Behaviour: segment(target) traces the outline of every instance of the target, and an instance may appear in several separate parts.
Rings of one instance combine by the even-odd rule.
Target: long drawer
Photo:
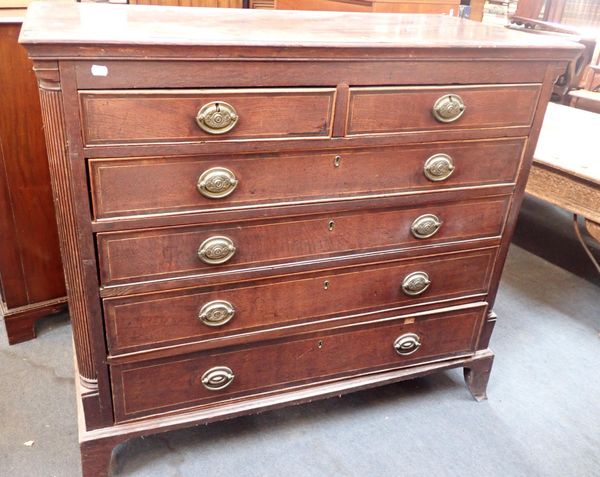
[[[85,145],[145,143],[166,143],[198,141],[212,141],[326,137],[331,135],[335,94],[335,88],[299,88],[293,89],[272,89],[220,90],[144,90],[80,91],[80,98]]]
[[[115,417],[118,422],[153,414],[209,404],[308,383],[313,384],[343,376],[356,375],[377,370],[391,369],[452,356],[470,354],[475,349],[477,336],[486,308],[485,302],[457,310],[440,313],[433,312],[413,317],[393,318],[301,336],[289,341],[265,343],[259,346],[224,349],[161,360],[112,366],[111,376],[113,388]]]
[[[374,310],[391,309],[440,300],[486,293],[497,248],[489,248],[464,253],[450,253],[417,259],[399,260],[382,265],[368,265],[333,271],[318,272],[302,279],[279,279],[265,284],[232,286],[222,289],[197,289],[104,299],[104,307],[109,351],[113,355],[146,349],[153,349],[181,343],[214,339],[216,344],[222,342],[219,338],[253,332],[253,339],[258,339],[273,329],[285,326],[335,319],[350,315]],[[418,280],[425,277],[429,283],[419,282],[422,288],[410,289],[411,280]]]
[[[406,133],[414,131],[432,131],[450,129],[497,128],[523,126],[531,125],[541,86],[537,84],[522,85],[474,86],[351,88],[349,110],[347,124],[347,135]]]
[[[357,149],[342,149],[336,152],[315,151],[283,154],[223,155],[184,157],[159,157],[119,159],[113,158],[93,159],[88,162],[94,214],[96,219],[188,212],[206,212],[321,200],[390,194],[412,191],[432,191],[452,188],[505,183],[514,183],[522,154],[524,138],[513,139],[436,143],[401,147],[397,146]]]
[[[192,226],[99,233],[97,237],[101,283],[111,285],[195,275],[203,275],[310,260],[360,252],[404,248],[498,236],[502,231],[510,196],[499,196],[482,199],[445,204],[433,204],[416,208],[338,213],[327,217],[289,218],[263,223],[243,223],[220,226]]]

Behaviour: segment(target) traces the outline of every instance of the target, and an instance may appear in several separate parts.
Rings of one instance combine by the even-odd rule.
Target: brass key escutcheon
[[[222,101],[215,101],[206,104],[200,108],[196,116],[196,122],[201,129],[210,134],[217,135],[226,133],[234,128],[238,122],[239,118],[235,109],[232,105]]]
[[[443,123],[448,123],[456,121],[464,114],[466,107],[461,97],[455,94],[446,94],[435,101],[432,111],[433,115],[436,120]]]

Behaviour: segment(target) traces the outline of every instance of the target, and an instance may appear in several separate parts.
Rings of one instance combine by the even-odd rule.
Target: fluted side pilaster
[[[68,160],[67,140],[63,120],[64,116],[61,90],[58,83],[49,84],[40,80],[40,96],[45,134],[47,146],[49,166],[56,212],[61,253],[62,257],[69,304],[69,308],[75,343],[76,356],[82,384],[88,388],[97,386],[97,377],[92,358],[89,319],[89,314],[85,304],[85,290],[83,278],[83,267],[78,244],[73,194],[71,189],[70,170]]]

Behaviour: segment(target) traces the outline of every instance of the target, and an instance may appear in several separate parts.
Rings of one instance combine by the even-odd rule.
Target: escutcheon
[[[421,344],[420,338],[417,334],[413,333],[407,333],[398,337],[395,341],[393,346],[396,352],[400,355],[406,356],[411,354],[415,352],[420,348]]]
[[[455,168],[453,159],[449,155],[440,153],[441,154],[436,154],[428,158],[424,164],[424,176],[431,181],[442,181],[448,179],[453,173]]]
[[[419,239],[423,239],[431,237],[437,233],[441,227],[442,222],[436,215],[432,214],[425,214],[420,216],[414,220],[411,226],[411,231],[414,237]]]
[[[200,260],[207,264],[213,265],[214,264],[221,264],[226,262],[232,258],[236,252],[236,248],[234,245],[232,240],[224,236],[215,236],[207,239],[200,245],[197,253]]]
[[[219,101],[215,101],[206,104],[200,108],[196,116],[196,121],[199,127],[206,132],[214,135],[223,134],[233,129],[237,124],[239,117],[234,107],[226,102]]]
[[[446,94],[435,101],[432,111],[433,115],[438,122],[448,123],[456,121],[464,114],[466,107],[461,97],[455,94]]]
[[[222,326],[229,322],[233,318],[235,313],[235,309],[233,305],[227,301],[223,300],[216,300],[204,304],[200,310],[198,317],[206,326],[217,327]]]
[[[197,184],[197,188],[200,193],[207,198],[216,199],[227,197],[234,191],[238,184],[238,181],[234,173],[229,169],[222,167],[213,167],[203,172],[198,179]]]
[[[231,369],[225,366],[217,366],[206,371],[201,378],[202,383],[207,390],[214,391],[222,390],[228,387],[233,381],[235,376]]]
[[[415,296],[419,295],[426,291],[430,287],[431,282],[427,273],[422,271],[419,271],[408,274],[404,279],[402,285],[402,290],[406,295]]]

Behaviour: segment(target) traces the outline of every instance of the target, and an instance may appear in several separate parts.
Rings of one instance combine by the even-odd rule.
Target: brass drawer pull
[[[437,99],[432,110],[433,115],[437,121],[444,123],[448,123],[456,121],[462,116],[466,109],[466,107],[461,97],[455,94],[447,94]]]
[[[441,227],[442,222],[436,215],[432,214],[425,214],[420,216],[414,220],[411,226],[411,231],[414,237],[419,239],[423,239],[431,237],[437,233]]]
[[[224,325],[230,321],[234,317],[235,309],[233,305],[227,301],[223,300],[216,300],[204,304],[201,308],[198,316],[199,320],[207,326],[216,327]]]
[[[218,199],[226,197],[232,193],[238,185],[238,181],[234,173],[229,169],[222,167],[214,167],[203,172],[198,179],[197,184],[198,191],[205,197],[213,199]]]
[[[402,285],[402,290],[406,295],[415,296],[419,295],[426,291],[430,287],[431,282],[427,273],[422,271],[419,271],[408,274],[404,279]]]
[[[235,376],[231,369],[225,366],[217,366],[206,371],[202,376],[201,381],[205,388],[210,391],[217,391],[222,390],[229,386],[233,381]]]
[[[453,160],[449,155],[440,153],[432,156],[427,159],[424,165],[424,174],[428,180],[435,182],[446,180],[451,176],[455,168]]]
[[[227,237],[221,236],[216,236],[206,239],[200,246],[197,253],[200,260],[207,264],[213,265],[225,263],[233,257],[236,251],[236,247],[234,245],[232,240]]]
[[[421,344],[420,338],[417,334],[413,333],[407,333],[398,337],[395,341],[393,345],[396,352],[400,355],[406,356],[411,354],[415,352],[420,348]]]
[[[225,133],[233,129],[237,124],[239,117],[234,107],[226,102],[215,101],[206,104],[200,108],[196,117],[196,121],[199,127],[207,133],[216,135]]]

